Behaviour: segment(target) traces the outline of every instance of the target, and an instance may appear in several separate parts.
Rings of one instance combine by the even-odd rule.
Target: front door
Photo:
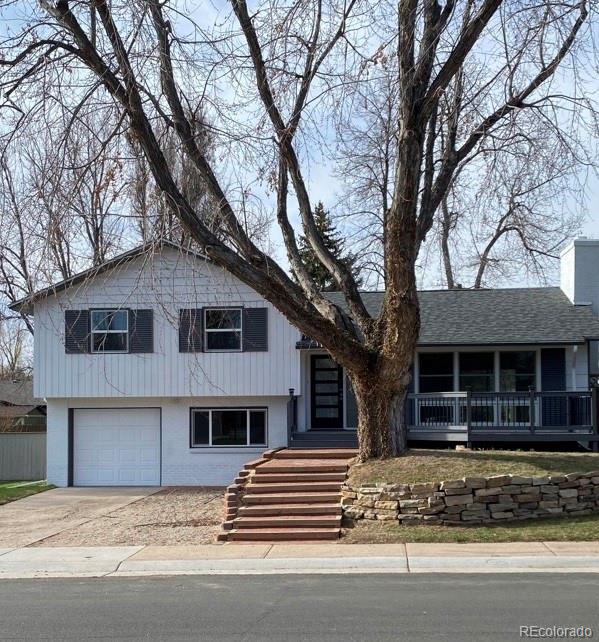
[[[331,429],[343,429],[343,369],[329,357],[324,355],[311,355],[311,428],[316,430]]]

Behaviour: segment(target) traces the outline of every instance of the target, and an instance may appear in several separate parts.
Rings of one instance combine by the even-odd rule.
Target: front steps
[[[340,535],[342,511],[340,488],[346,477],[349,461],[357,452],[352,449],[283,450],[268,453],[268,457],[255,466],[245,478],[237,499],[237,510],[223,525],[224,531],[219,537],[220,541],[243,542],[286,542],[336,540]]]
[[[290,444],[290,449],[356,449],[358,444],[356,431],[344,430],[311,430],[306,432],[294,432],[291,436]]]

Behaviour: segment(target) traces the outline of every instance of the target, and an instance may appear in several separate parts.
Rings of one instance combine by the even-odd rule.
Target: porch
[[[599,443],[597,411],[598,401],[589,384],[599,367],[599,341],[584,345],[556,346],[465,346],[419,347],[415,357],[410,387],[406,401],[405,416],[409,441],[478,443],[487,442],[578,442],[590,448]],[[303,395],[290,399],[288,429],[290,447],[356,447],[357,407],[347,373],[324,350],[311,348],[302,351]]]
[[[576,442],[595,451],[599,444],[599,388],[587,391],[571,391],[543,392],[532,390],[525,392],[462,392],[411,393],[407,396],[405,417],[409,441],[453,442],[472,444],[478,442]],[[357,437],[355,430],[315,430],[299,431],[297,421],[298,398],[292,394],[288,402],[288,442],[291,448],[356,447]]]

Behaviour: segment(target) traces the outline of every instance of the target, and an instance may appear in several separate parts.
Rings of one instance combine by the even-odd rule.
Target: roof
[[[14,418],[28,415],[30,413],[38,409],[38,405],[12,405],[4,406],[0,405],[0,418]]]
[[[535,288],[427,290],[419,292],[421,312],[421,330],[419,346],[461,345],[580,344],[589,338],[599,338],[599,319],[589,306],[573,305],[560,288],[556,287]],[[169,247],[204,260],[209,260],[204,256],[166,240],[160,240],[141,245],[115,257],[96,267],[86,270],[63,281],[32,294],[12,304],[9,308],[30,315],[34,303],[159,248]],[[378,315],[384,295],[382,291],[361,292],[366,308],[373,317]],[[348,313],[345,297],[339,292],[324,293],[332,302]],[[297,347],[306,348],[315,345],[309,341],[299,341]]]
[[[209,260],[207,257],[167,240],[162,239],[143,244],[110,259],[99,265],[76,274],[60,282],[42,289],[9,305],[9,309],[26,314],[33,314],[32,305],[40,300],[95,277],[111,269],[118,267],[143,255],[150,251],[168,247],[205,260]]]
[[[599,319],[593,312],[591,306],[573,305],[559,287],[538,288],[484,289],[474,290],[464,289],[425,291],[419,291],[421,314],[421,331],[419,341],[420,346],[464,345],[569,344],[581,344],[588,338],[599,338]],[[374,316],[378,315],[382,303],[384,292],[362,292],[362,297],[369,313]],[[345,299],[341,293],[333,292],[325,295],[334,303],[346,311]]]
[[[16,406],[35,406],[40,405],[35,398],[33,392],[33,383],[31,379],[16,380],[4,379],[0,379],[0,403],[10,404]]]

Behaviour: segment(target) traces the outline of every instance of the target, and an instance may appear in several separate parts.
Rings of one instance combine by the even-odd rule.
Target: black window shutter
[[[65,310],[65,353],[70,354],[75,354],[90,353],[90,347],[89,310]]]
[[[542,391],[562,391],[566,390],[566,371],[565,348],[548,348],[541,350],[541,387]],[[552,396],[542,397],[542,421],[544,426],[565,426],[567,422],[567,407],[568,401],[566,397]]]
[[[129,310],[129,353],[151,353],[154,351],[153,340],[153,310],[149,309],[141,309],[137,310]]]
[[[181,309],[179,312],[179,352],[201,352],[203,349],[203,309]]]
[[[268,351],[268,308],[243,308],[243,351]]]

